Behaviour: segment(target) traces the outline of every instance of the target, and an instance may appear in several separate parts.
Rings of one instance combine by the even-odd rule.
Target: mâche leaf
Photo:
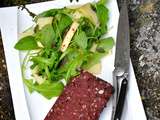
[[[114,41],[112,37],[108,37],[110,38],[105,38],[98,41],[96,49],[98,52],[103,52],[101,51],[107,52],[112,49],[112,48],[114,45]]]
[[[97,4],[96,9],[98,18],[100,22],[100,23],[102,26],[106,25],[106,24],[109,19],[109,10],[102,4]]]
[[[87,48],[87,44],[88,40],[86,35],[84,31],[78,31],[80,32],[76,33],[73,39],[73,40],[76,44],[78,46],[83,49]]]
[[[38,18],[43,17],[52,17],[56,15],[59,10],[60,9],[52,9],[45,11],[41,13],[35,17],[35,21],[37,21]]]
[[[61,17],[57,24],[57,27],[60,33],[61,34],[70,24],[71,26],[72,20],[68,15],[62,14],[61,13]]]
[[[88,69],[94,65],[100,62],[101,58],[105,56],[107,53],[100,53],[97,52],[93,53],[89,53],[88,57],[84,64],[83,64],[82,68],[87,69]]]
[[[54,39],[56,35],[55,34],[55,30],[54,32],[53,28],[51,24],[47,24],[49,25],[45,25],[41,30],[37,32],[35,38],[36,40],[41,42],[43,46],[47,48],[52,48],[50,47],[54,44],[55,40],[56,39]]]
[[[65,8],[61,9],[51,9],[43,12],[36,16],[34,20],[37,21],[38,18],[43,17],[53,17],[58,14],[65,13],[63,14],[68,14],[73,11],[73,10]]]
[[[67,80],[72,77],[76,75],[77,74],[77,70],[81,65],[83,62],[83,56],[79,55],[73,60],[72,60],[68,66],[68,69],[66,75],[65,80]]]
[[[22,38],[18,41],[14,47],[15,49],[20,50],[34,50],[39,48],[37,43],[34,37],[32,36],[27,36],[23,38]]]
[[[85,32],[86,36],[92,37],[93,36],[95,31],[95,27],[89,20],[89,19],[83,17],[82,19],[81,17],[81,20],[80,29]]]
[[[24,82],[28,88],[32,91],[36,91],[38,92],[48,99],[52,99],[50,98],[60,95],[62,91],[64,86],[62,82],[51,82],[46,80],[45,82],[40,85],[36,84],[32,82],[29,81],[31,80],[24,80]]]

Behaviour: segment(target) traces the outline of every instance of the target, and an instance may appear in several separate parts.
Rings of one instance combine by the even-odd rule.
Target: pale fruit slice
[[[34,27],[33,26],[31,27],[25,31],[19,34],[19,39],[23,38],[27,36],[30,36],[34,34]]]
[[[102,68],[101,63],[98,63],[94,65],[90,68],[86,70],[91,73],[96,75],[101,73],[101,66]]]
[[[88,4],[90,3],[86,4],[82,6],[78,9],[77,9],[80,13],[91,21],[95,26],[99,26],[99,23],[98,18],[95,12],[96,11],[92,11],[94,10],[92,9],[90,4]]]
[[[52,24],[53,18],[54,17],[40,17],[39,19],[38,17],[37,24],[40,30],[41,29],[46,25],[49,24]]]

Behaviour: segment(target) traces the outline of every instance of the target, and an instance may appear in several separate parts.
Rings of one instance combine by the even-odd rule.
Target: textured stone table
[[[149,120],[160,120],[160,1],[158,0],[147,0],[142,4],[144,5],[135,5],[131,4],[130,7],[130,22],[131,30],[130,28],[131,34],[131,56],[135,71],[137,80],[145,109],[147,115]]]
[[[129,15],[130,23],[131,45],[131,57],[136,75],[137,80],[139,88],[145,109],[148,119],[149,120],[160,120],[160,1],[158,0],[130,0],[129,3]],[[0,40],[0,120],[14,120],[14,113],[12,105],[12,101],[9,87],[8,82],[7,72],[5,63],[3,51],[2,43]],[[16,0],[18,1],[22,1],[17,3],[10,2],[8,2],[12,0],[5,0],[3,1],[6,7],[7,5],[5,4],[12,5],[25,3],[24,0]],[[42,1],[46,1],[44,0],[26,0],[28,3]],[[0,5],[3,6],[1,3]]]

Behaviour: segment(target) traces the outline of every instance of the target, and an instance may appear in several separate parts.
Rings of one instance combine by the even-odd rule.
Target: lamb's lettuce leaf
[[[39,47],[36,40],[35,41],[35,37],[31,36],[27,36],[23,38],[18,41],[14,47],[15,49],[20,50],[34,50],[39,48]]]

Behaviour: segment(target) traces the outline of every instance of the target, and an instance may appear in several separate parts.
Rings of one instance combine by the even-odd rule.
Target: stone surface
[[[131,45],[131,56],[136,75],[137,80],[142,98],[145,108],[148,119],[149,120],[160,120],[160,22],[159,24],[160,18],[160,1],[156,0],[147,0],[142,2],[142,4],[137,5],[130,4],[130,17]]]

